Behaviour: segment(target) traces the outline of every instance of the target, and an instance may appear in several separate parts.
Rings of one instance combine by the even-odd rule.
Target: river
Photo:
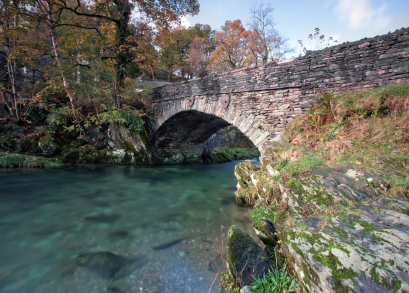
[[[55,169],[0,169],[0,292],[26,293],[39,292],[61,293],[122,292],[210,292],[217,292],[217,281],[211,286],[222,263],[217,251],[225,250],[225,239],[229,226],[235,224],[251,234],[251,224],[244,216],[248,209],[234,204],[234,193],[236,189],[236,182],[233,171],[237,161],[223,164],[203,164],[156,166],[89,166]],[[118,255],[127,262],[115,277],[103,275],[96,269],[76,265],[76,257],[84,253],[108,251]]]

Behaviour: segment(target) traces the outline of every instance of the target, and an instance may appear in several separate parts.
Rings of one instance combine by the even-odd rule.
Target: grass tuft
[[[279,293],[284,293],[288,292],[292,290],[299,291],[299,285],[295,283],[295,277],[291,276],[288,272],[285,265],[283,268],[278,270],[271,268],[269,272],[264,275],[263,278],[256,278],[254,283],[250,287],[253,293],[268,293],[272,292]]]

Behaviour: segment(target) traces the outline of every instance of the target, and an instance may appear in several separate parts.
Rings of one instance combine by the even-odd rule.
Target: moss
[[[341,237],[345,238],[349,237],[347,232],[343,229],[337,226],[332,226],[330,229],[336,233]]]
[[[220,148],[215,148],[209,155],[210,158],[213,163],[221,163],[228,162],[233,160],[237,160],[246,159],[259,156],[260,154],[258,150],[257,149],[241,148],[240,148],[218,147]]]
[[[64,148],[62,152],[59,156],[62,161],[66,163],[75,163],[79,162],[80,158],[80,148],[75,146],[69,145],[65,147]]]
[[[348,286],[345,286],[342,282],[342,280],[348,279],[352,280],[358,276],[358,274],[354,272],[351,268],[347,268],[343,267],[338,258],[329,251],[328,256],[322,255],[317,254],[313,256],[314,260],[318,261],[326,266],[331,269],[332,273],[331,277],[334,281],[333,286],[336,292],[344,293],[348,293],[352,289]]]
[[[236,178],[237,178],[240,184],[247,184],[247,182],[251,182],[250,174],[256,169],[256,168],[253,162],[249,160],[247,160],[244,162],[237,163],[234,170]]]
[[[11,151],[12,150],[14,150],[16,144],[14,140],[10,135],[7,134],[0,137],[0,145],[3,149]]]
[[[24,139],[23,143],[26,151],[30,153],[34,153],[38,145],[38,137],[36,136],[31,136],[25,139]]]
[[[324,164],[326,162],[325,161],[315,156],[304,156],[295,161],[287,163],[288,162],[283,161],[279,161],[276,166],[275,168],[279,171],[281,170],[285,170],[291,176],[293,176],[297,174],[302,174],[310,170],[312,167]]]
[[[26,155],[10,153],[0,153],[0,167],[22,167],[39,168],[43,168],[58,167],[62,166],[62,162],[58,159],[54,158],[48,158]]]
[[[209,156],[212,162],[215,163],[223,163],[231,161],[230,158],[223,153],[210,153]]]
[[[280,223],[284,221],[287,217],[289,214],[289,212],[286,208],[285,210],[279,211],[276,215],[274,221],[274,223]]]
[[[289,188],[295,191],[299,191],[301,189],[302,185],[303,184],[298,183],[296,179],[294,178],[292,178],[285,183],[285,187]]]
[[[370,275],[373,281],[374,281],[378,284],[381,285],[391,291],[396,292],[401,288],[402,283],[401,281],[397,279],[397,277],[395,273],[386,268],[385,261],[383,260],[380,262],[382,263],[378,263],[373,266],[370,271]],[[387,273],[388,271],[389,277],[387,281],[384,277],[380,277],[379,273],[377,271],[377,267],[385,269],[386,269]]]

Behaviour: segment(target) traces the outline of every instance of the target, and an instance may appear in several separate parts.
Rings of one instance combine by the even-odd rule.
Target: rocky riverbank
[[[222,163],[240,159],[245,159],[258,156],[259,152],[249,140],[234,126],[229,126],[217,132],[204,142],[195,158],[185,157],[181,154],[177,154],[172,158],[167,158],[163,161],[159,161],[152,157],[149,144],[146,137],[146,131],[133,131],[125,124],[116,123],[84,126],[81,131],[72,131],[65,129],[61,126],[52,127],[44,124],[31,125],[31,121],[27,120],[17,122],[11,119],[0,119],[0,166],[7,167],[50,167],[77,164],[161,164],[200,162],[213,163]]]
[[[288,126],[282,142],[268,142],[263,146],[259,167],[248,161],[237,164],[235,170],[237,181],[236,203],[253,206],[250,216],[254,222],[254,228],[272,262],[283,257],[287,268],[296,278],[299,285],[305,292],[409,292],[409,256],[407,248],[409,244],[409,164],[408,139],[409,95],[408,84],[395,87],[376,88],[370,92],[350,94],[338,97],[324,94],[305,116],[295,120]],[[237,262],[229,257],[228,261],[232,278],[242,286]],[[252,245],[232,245],[228,249],[233,252],[244,251]],[[234,241],[236,228],[232,226],[228,241]],[[262,292],[255,289],[254,283],[249,286],[255,292]],[[274,265],[277,271],[283,265]]]

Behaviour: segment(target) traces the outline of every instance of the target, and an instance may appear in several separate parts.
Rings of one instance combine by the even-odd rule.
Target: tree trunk
[[[63,81],[63,85],[69,98],[74,118],[78,123],[77,118],[75,107],[74,104],[75,98],[74,93],[70,90],[69,86],[69,82],[65,76],[63,67],[61,61],[58,46],[57,40],[57,36],[55,32],[55,28],[54,26],[55,24],[52,18],[52,9],[51,5],[48,0],[47,3],[48,11],[47,16],[49,23],[51,38],[51,40],[56,61]]]
[[[171,82],[172,68],[172,66],[168,66],[168,82]]]
[[[11,117],[14,117],[15,113],[13,112],[13,108],[12,104],[9,103],[9,102],[4,95],[4,93],[2,92],[0,92],[1,95],[10,113]]]
[[[12,91],[13,99],[12,99],[14,102],[14,106],[16,118],[19,119],[18,107],[17,100],[17,96],[15,80],[15,74],[14,67],[12,63],[12,62],[7,61],[7,67],[9,78],[10,84]]]

